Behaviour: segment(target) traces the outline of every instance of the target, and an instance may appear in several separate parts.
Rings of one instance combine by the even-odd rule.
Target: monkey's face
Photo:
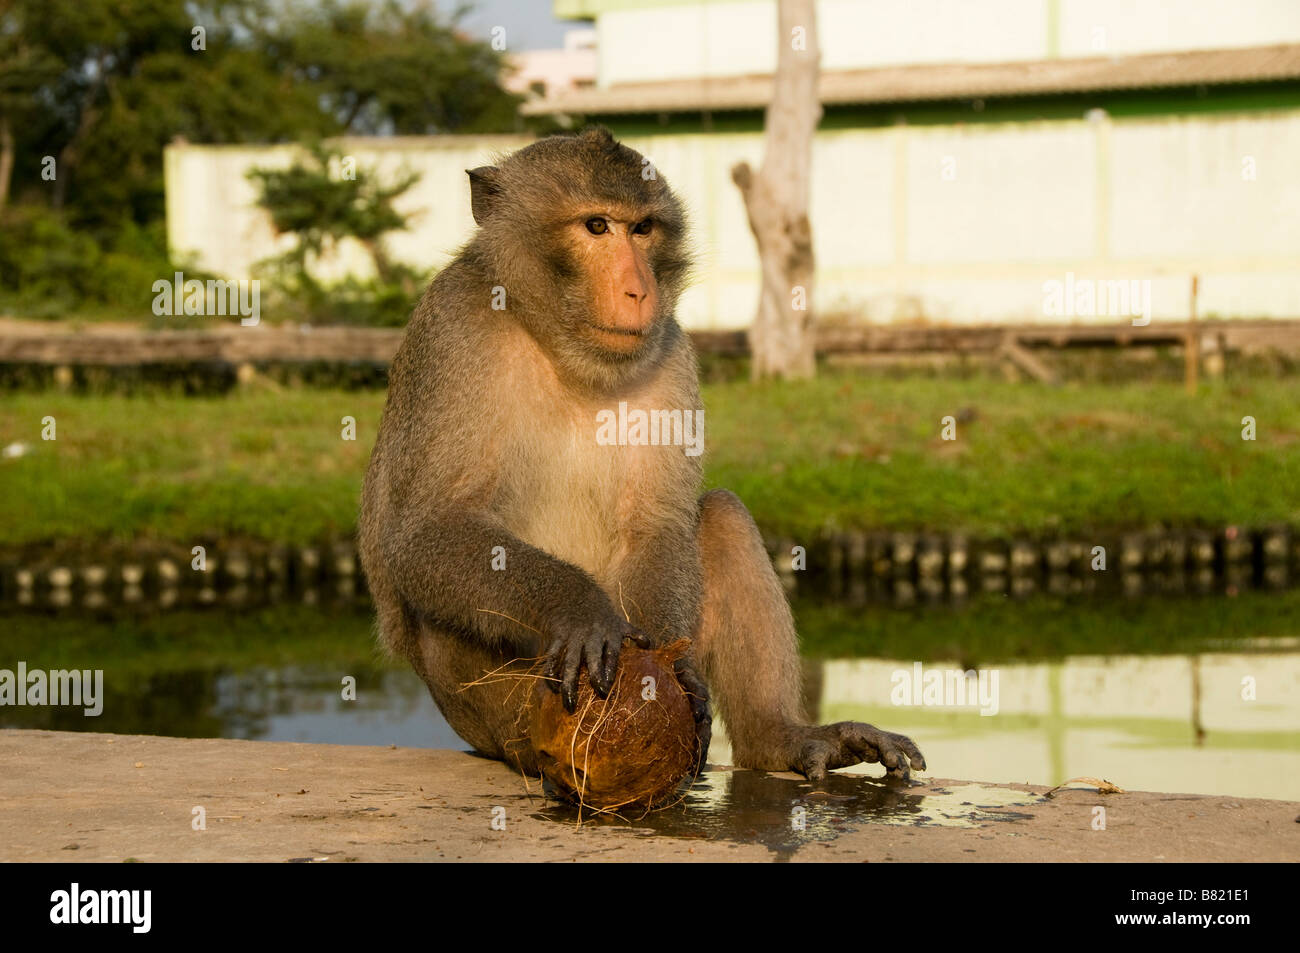
[[[690,264],[684,245],[685,221],[679,201],[646,158],[615,141],[608,131],[597,127],[576,136],[551,136],[533,143],[494,166],[471,170],[471,206],[480,231],[470,247],[490,286],[505,289],[506,312],[516,317],[553,357],[560,369],[590,383],[614,383],[655,359],[674,324],[672,314]]]
[[[652,262],[658,239],[654,233],[654,218],[630,207],[594,207],[589,214],[567,226],[563,244],[570,249],[589,300],[581,310],[582,331],[595,347],[619,355],[632,355],[643,348],[659,315],[659,292]]]

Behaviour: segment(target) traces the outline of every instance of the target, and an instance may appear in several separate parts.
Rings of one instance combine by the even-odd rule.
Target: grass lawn
[[[800,538],[826,527],[957,530],[983,535],[1142,527],[1300,522],[1300,381],[1268,378],[1209,385],[1193,400],[1172,383],[1076,384],[1054,389],[993,379],[892,378],[826,373],[816,381],[797,384],[726,383],[705,387],[707,484],[736,490],[765,529]],[[349,533],[355,525],[359,486],[383,403],[383,393],[255,388],[225,397],[96,397],[48,392],[0,396],[0,445],[28,443],[29,453],[0,460],[0,545],[57,539],[150,536],[185,541],[201,536],[234,534],[296,542]],[[345,414],[357,419],[357,441],[339,438]],[[959,417],[956,440],[942,440],[943,416]],[[57,420],[57,441],[41,441],[42,417]],[[1256,418],[1257,440],[1242,440],[1242,417]]]

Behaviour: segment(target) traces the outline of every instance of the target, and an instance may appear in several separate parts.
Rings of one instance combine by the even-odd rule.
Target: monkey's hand
[[[696,735],[699,746],[694,775],[698,776],[705,767],[711,739],[711,715],[708,688],[687,657],[676,659],[674,666],[677,677],[690,702],[696,728]]]
[[[550,690],[561,692],[564,708],[571,714],[576,708],[581,668],[585,665],[591,685],[600,698],[607,697],[613,684],[624,639],[630,639],[642,648],[653,648],[653,639],[619,615],[602,593],[592,600],[594,606],[573,607],[555,618],[550,627],[551,642],[547,650],[543,669]]]
[[[792,729],[791,768],[812,780],[820,780],[826,776],[827,771],[860,763],[880,763],[887,768],[889,777],[904,780],[910,778],[910,769],[922,771],[926,768],[924,757],[909,737],[880,730],[869,724],[847,721],[821,726],[797,726]]]

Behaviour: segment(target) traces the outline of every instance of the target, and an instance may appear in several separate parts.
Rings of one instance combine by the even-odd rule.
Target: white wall
[[[169,248],[181,256],[192,254],[203,268],[222,275],[251,277],[258,261],[278,255],[293,245],[291,239],[276,240],[268,216],[255,206],[256,190],[246,176],[251,168],[285,168],[293,162],[293,146],[168,146],[164,157]],[[425,267],[439,267],[448,262],[472,230],[466,170],[490,163],[496,154],[515,150],[532,140],[523,136],[347,138],[336,142],[363,169],[373,169],[386,183],[411,170],[422,178],[396,203],[400,211],[412,214],[409,230],[387,236],[388,248],[394,257]],[[317,271],[323,278],[370,271],[370,257],[355,243],[323,262]]]
[[[1218,48],[1231,48],[1300,42],[1300,4],[1294,0],[1060,0],[1058,40],[1060,56],[1094,56],[1101,52],[1120,54]]]
[[[1293,0],[921,0],[820,0],[817,7],[823,69],[842,70],[915,63],[993,62],[1277,44],[1300,42],[1300,2]],[[777,37],[775,0],[715,0],[690,3],[647,3],[639,8],[602,10],[595,2],[599,57],[598,85],[766,73],[774,70]]]
[[[1044,281],[1075,278],[1151,280],[1154,319],[1185,319],[1192,273],[1201,276],[1201,316],[1300,317],[1300,182],[1300,110],[1271,113],[1112,121],[1108,119],[827,131],[815,140],[812,212],[819,278],[813,304],[885,322],[922,318],[942,323],[1090,320],[1051,317],[1044,312]],[[691,328],[746,326],[757,302],[757,260],[741,199],[728,174],[735,161],[761,161],[761,134],[672,135],[627,140],[651,158],[688,206],[700,259],[697,281],[682,299],[681,318]],[[200,265],[230,277],[249,277],[253,264],[276,250],[266,218],[252,206],[253,191],[242,175],[251,165],[288,161],[283,148],[182,146],[167,150],[168,228],[173,250],[196,252]],[[493,150],[525,144],[522,138],[448,138],[344,141],[363,166],[419,169],[425,176],[401,207],[417,214],[412,230],[392,240],[394,255],[424,267],[444,265],[472,230],[465,170],[489,160]],[[365,262],[354,251],[325,273]]]

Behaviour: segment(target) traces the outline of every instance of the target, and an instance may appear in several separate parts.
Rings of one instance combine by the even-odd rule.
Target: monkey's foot
[[[790,729],[790,767],[812,780],[825,778],[827,771],[860,763],[881,763],[887,768],[889,777],[904,780],[909,779],[911,768],[922,772],[926,767],[924,757],[909,737],[880,730],[869,724],[847,721],[821,726],[795,726]]]

